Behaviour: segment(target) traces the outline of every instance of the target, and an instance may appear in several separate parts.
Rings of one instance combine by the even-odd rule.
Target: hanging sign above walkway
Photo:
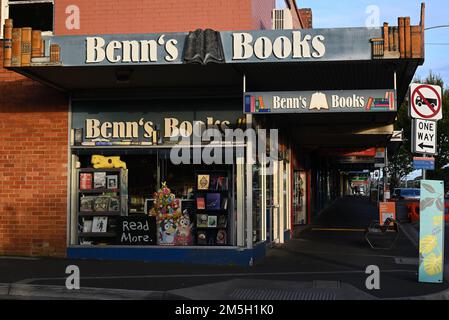
[[[442,90],[440,86],[431,85],[423,84],[415,84],[410,85],[410,106],[409,110],[411,118],[417,119],[432,120],[442,120]]]
[[[437,150],[436,146],[437,132],[437,125],[436,121],[431,121],[418,119],[414,119],[412,123],[412,152],[415,153],[435,155]]]
[[[361,112],[394,112],[397,110],[396,101],[396,95],[394,90],[360,90],[358,91],[315,91],[293,92],[250,92],[245,94],[244,109],[244,113],[260,114],[319,113]]]

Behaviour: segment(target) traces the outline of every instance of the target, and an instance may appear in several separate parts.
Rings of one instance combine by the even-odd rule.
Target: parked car
[[[394,192],[392,196],[392,199],[399,200],[419,200],[420,198],[420,189],[418,188],[396,188],[398,189],[394,189]]]

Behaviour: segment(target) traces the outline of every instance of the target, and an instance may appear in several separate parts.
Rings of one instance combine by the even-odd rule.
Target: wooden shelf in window
[[[84,233],[86,232],[82,232],[77,235],[80,237],[101,237],[116,237],[116,234],[112,232],[92,232]]]
[[[99,189],[81,189],[80,188],[79,193],[89,194],[102,193],[119,193],[120,191],[120,189],[106,189],[103,188]]]
[[[119,212],[115,212],[107,211],[105,212],[78,212],[79,216],[119,216],[122,214]]]

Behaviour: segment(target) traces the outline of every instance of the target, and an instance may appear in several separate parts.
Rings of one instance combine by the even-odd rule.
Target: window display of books
[[[82,196],[80,200],[79,212],[83,213],[92,212],[120,212],[120,199],[116,196]]]
[[[222,175],[200,174],[197,177],[197,189],[200,190],[221,191],[227,191],[229,187],[229,180],[227,176]]]
[[[127,197],[127,171],[120,169],[102,169],[87,168],[78,170],[78,179],[79,177],[77,192],[78,203],[76,208],[78,215],[78,221],[80,228],[78,228],[78,243],[82,245],[90,244],[94,245],[114,243],[116,235],[117,217],[127,214],[128,206],[126,201]]]
[[[197,185],[195,190],[196,208],[197,212],[196,217],[197,245],[213,246],[220,245],[228,245],[228,215],[230,191],[229,190],[230,186],[228,177],[229,173],[225,171],[210,171],[206,172],[197,173],[196,177]]]

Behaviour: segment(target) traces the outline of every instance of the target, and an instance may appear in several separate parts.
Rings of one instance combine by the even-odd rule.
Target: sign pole
[[[427,172],[427,170],[426,169],[422,169],[422,180],[426,180]],[[427,157],[427,155],[425,154],[422,156]]]

